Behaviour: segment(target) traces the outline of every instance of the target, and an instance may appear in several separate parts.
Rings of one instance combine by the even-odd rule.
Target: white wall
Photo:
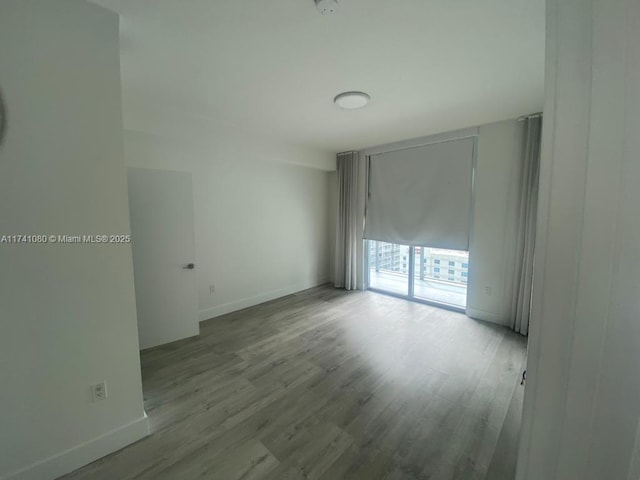
[[[517,222],[517,200],[518,180],[520,173],[520,152],[522,137],[522,123],[514,119],[479,127],[478,134],[473,226],[471,233],[467,314],[474,318],[506,325],[510,324],[510,307],[513,279],[513,258],[515,254],[515,245]]]
[[[328,160],[334,155],[276,144],[236,128],[220,125],[205,137],[201,135],[190,140],[156,136],[141,132],[125,131],[125,162],[131,166],[187,171],[193,173],[196,244],[196,270],[198,281],[200,319],[204,320],[320,284],[329,279],[332,221],[330,217],[330,173],[299,164],[336,164]],[[210,284],[215,284],[215,293],[210,293]]]
[[[637,480],[640,476],[639,420],[640,412],[640,229],[640,163],[637,156],[640,149],[640,4],[635,0],[601,0],[570,2],[547,0],[547,97],[544,123],[536,267],[529,348],[529,356],[518,472],[518,480],[612,479]]]
[[[0,244],[0,434],[0,477],[51,479],[134,441],[148,433],[143,408],[130,245],[4,244]],[[117,16],[80,0],[3,0],[0,4],[0,83],[8,109],[9,126],[5,144],[0,147],[0,234],[129,234],[125,169],[123,161]],[[108,385],[108,399],[92,404],[89,385],[105,380]]]

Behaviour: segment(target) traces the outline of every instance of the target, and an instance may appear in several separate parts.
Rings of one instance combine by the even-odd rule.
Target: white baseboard
[[[501,325],[505,325],[503,317],[499,314],[493,312],[489,312],[471,307],[467,307],[465,312],[467,316],[479,320]]]
[[[200,334],[200,323],[196,321],[196,325],[186,326],[191,328],[186,328],[177,335],[175,333],[171,336],[166,335],[160,336],[156,336],[152,338],[140,338],[139,343],[139,347],[140,351],[145,350],[177,341],[197,336]],[[168,332],[162,332],[166,334]]]
[[[236,301],[230,302],[203,310],[199,312],[200,321],[204,321],[239,310],[250,307],[272,300],[304,290],[318,286],[328,282],[329,278],[323,278],[315,282],[292,285],[276,290],[249,297],[243,298]]]
[[[52,480],[71,472],[149,435],[150,431],[146,413],[144,416],[88,441],[82,443],[76,446],[30,465],[1,478],[7,480]]]

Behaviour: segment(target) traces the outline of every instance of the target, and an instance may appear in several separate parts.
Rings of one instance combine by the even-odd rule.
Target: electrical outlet
[[[91,386],[92,398],[93,402],[96,402],[104,400],[107,398],[107,389],[106,380]]]
[[[210,294],[216,293],[215,292],[215,288],[214,284],[210,284]]]
[[[490,286],[486,286],[484,287],[485,293],[486,295],[491,296],[491,288]]]

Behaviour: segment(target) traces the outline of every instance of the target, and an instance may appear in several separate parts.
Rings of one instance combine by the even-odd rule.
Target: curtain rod
[[[543,116],[543,112],[536,112],[538,113],[534,113],[522,116],[518,118],[517,117],[517,121],[522,121],[526,119],[536,118],[539,117]]]

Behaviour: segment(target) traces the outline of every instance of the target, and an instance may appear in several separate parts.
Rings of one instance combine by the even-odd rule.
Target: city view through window
[[[434,248],[402,245],[369,240],[367,248],[368,260],[368,288],[405,296],[415,299],[446,304],[462,308],[466,307],[468,271],[468,252]]]

